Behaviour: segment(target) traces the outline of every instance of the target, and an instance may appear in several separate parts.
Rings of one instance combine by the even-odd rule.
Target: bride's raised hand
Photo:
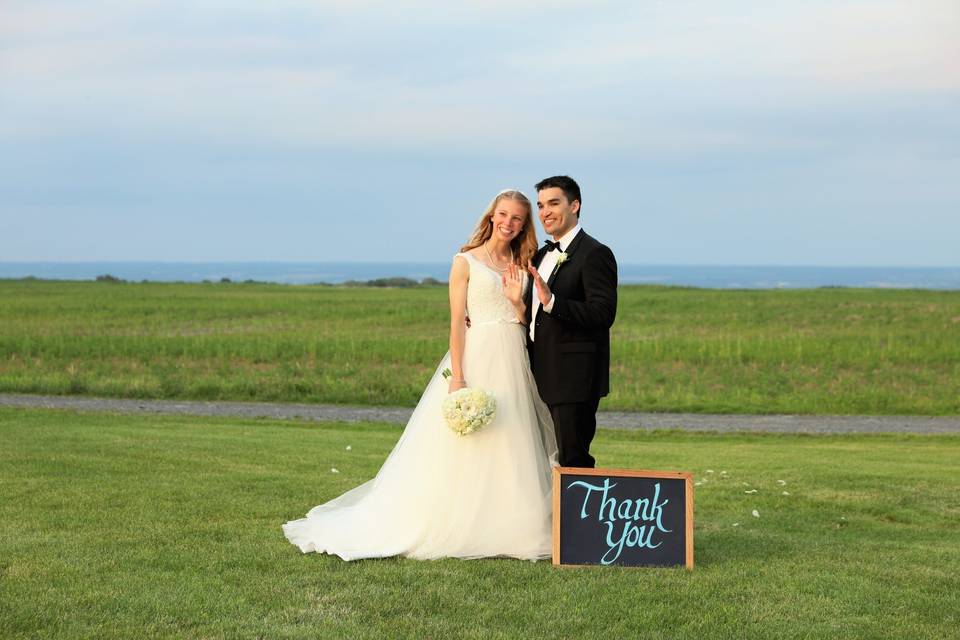
[[[503,291],[505,296],[512,304],[517,305],[521,304],[523,295],[523,277],[522,272],[516,264],[510,263],[507,270],[502,276]]]

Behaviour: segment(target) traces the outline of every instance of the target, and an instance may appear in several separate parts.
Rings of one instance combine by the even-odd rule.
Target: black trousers
[[[599,397],[583,403],[569,403],[550,405],[549,407],[554,423],[557,441],[559,462],[561,466],[594,468],[596,460],[589,454],[589,447],[596,430],[596,414],[599,402]]]

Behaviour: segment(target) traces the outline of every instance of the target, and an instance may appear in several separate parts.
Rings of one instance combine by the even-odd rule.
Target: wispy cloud
[[[790,101],[793,111],[805,104],[813,112],[834,100],[855,101],[865,92],[897,96],[917,92],[960,92],[959,12],[950,1],[930,0],[923,3],[735,3],[720,12],[709,2],[592,5],[586,2],[505,4],[477,2],[453,5],[431,2],[395,4],[382,2],[284,2],[258,6],[209,1],[189,6],[175,3],[7,5],[0,21],[10,42],[3,52],[0,81],[16,95],[2,131],[49,130],[51,126],[195,128],[199,135],[275,136],[278,142],[367,144],[388,138],[393,145],[475,144],[508,127],[528,145],[544,146],[554,138],[548,131],[567,130],[580,146],[600,150],[640,145],[661,150],[667,140],[686,150],[699,138],[706,149],[751,144],[743,126],[726,129],[697,112],[760,114]],[[591,13],[594,22],[564,21],[564,12]],[[528,25],[517,18],[546,11],[541,22]],[[66,119],[27,116],[69,110]],[[761,141],[768,145],[786,138],[781,135]]]
[[[886,208],[889,219],[908,201],[932,220],[943,220],[960,195],[945,177],[960,169],[960,6],[953,0],[654,1],[504,0],[462,2],[361,0],[248,2],[236,1],[5,0],[0,12],[0,206],[90,211],[136,201],[160,208],[187,194],[205,202],[262,203],[280,190],[285,194],[350,193],[366,183],[368,171],[399,192],[415,179],[444,184],[483,179],[516,184],[515,174],[576,170],[616,186],[648,175],[660,180],[645,187],[664,212],[682,209],[687,232],[702,212],[733,211],[752,222],[799,211],[821,221],[818,233],[843,216],[863,222],[852,210]],[[318,186],[311,182],[319,171],[329,182]],[[609,199],[612,209],[629,208]]]

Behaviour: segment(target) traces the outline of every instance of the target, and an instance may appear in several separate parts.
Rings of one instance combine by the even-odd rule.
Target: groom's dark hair
[[[548,188],[560,188],[566,196],[567,200],[571,203],[575,200],[579,202],[582,208],[582,201],[580,188],[576,181],[568,176],[554,176],[546,178],[537,183],[535,187],[538,192]],[[579,208],[577,213],[578,219],[580,213]]]

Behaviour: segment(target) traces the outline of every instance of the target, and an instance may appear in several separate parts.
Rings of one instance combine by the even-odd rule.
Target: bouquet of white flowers
[[[447,395],[442,404],[442,412],[446,422],[450,429],[461,436],[471,433],[489,424],[494,419],[496,410],[496,403],[492,393],[482,389],[472,388],[464,388]]]

